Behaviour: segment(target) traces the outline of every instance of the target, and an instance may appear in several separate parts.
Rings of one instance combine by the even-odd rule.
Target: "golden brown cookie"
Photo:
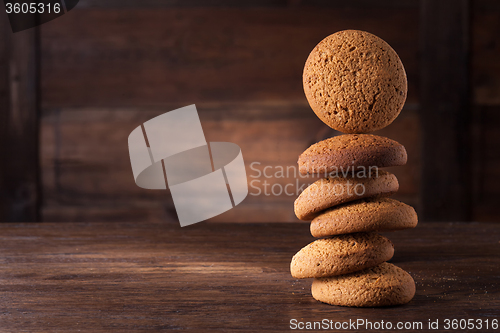
[[[396,177],[391,173],[377,169],[378,172],[366,173],[367,178],[339,177],[335,177],[325,178],[318,180],[306,188],[295,201],[294,206],[294,210],[297,217],[302,220],[311,220],[317,216],[325,209],[344,203],[364,198],[373,197],[382,197],[389,196],[398,191],[399,185]]]
[[[311,52],[306,62],[303,74],[303,84],[306,97],[312,109],[320,119],[332,128],[345,133],[365,133],[378,130],[390,124],[399,114],[407,97],[407,80],[405,71],[402,63],[395,51],[385,41],[374,35],[363,31],[351,30],[344,30],[331,35],[322,40]]]
[[[290,267],[292,277],[299,278],[326,277],[340,275],[358,271],[377,265],[392,258],[394,251],[393,245],[387,238],[375,233],[356,233],[354,234],[342,235],[324,239],[319,239],[302,248],[292,259]]]
[[[321,237],[359,232],[384,231],[392,231],[413,228],[417,225],[418,221],[417,215],[413,207],[393,199],[387,198],[368,198],[340,205],[327,210],[323,213],[312,220],[310,227],[311,233],[314,237]]]
[[[406,164],[407,160],[407,155],[405,147],[396,141],[384,137],[368,134],[346,134],[333,137],[314,144],[301,154],[298,160],[299,170],[301,174],[328,173],[332,172],[337,173],[344,171],[350,172],[353,168],[355,172],[371,166],[383,167],[398,166]]]
[[[316,300],[333,305],[360,307],[371,307],[397,305],[406,304],[412,299],[415,293],[415,284],[413,278],[404,270],[390,263],[381,263],[383,264],[361,271],[339,276],[326,278],[318,278],[313,281],[312,288],[312,295]]]

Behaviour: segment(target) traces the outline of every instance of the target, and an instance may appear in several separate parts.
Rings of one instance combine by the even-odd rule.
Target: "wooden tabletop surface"
[[[500,224],[458,223],[421,223],[416,229],[385,234],[396,244],[393,263],[410,272],[417,284],[416,297],[406,306],[382,308],[348,308],[325,305],[316,301],[310,295],[311,279],[299,280],[290,277],[289,260],[298,250],[313,240],[306,223],[286,224],[225,224],[201,223],[184,228],[169,224],[94,223],[90,224],[74,223],[0,224],[1,265],[0,270],[0,332],[69,331],[99,332],[191,329],[195,331],[286,331],[303,323],[326,320],[331,323],[362,319],[373,322],[421,322],[425,331],[429,321],[439,320],[439,331],[444,331],[447,319],[474,319],[475,331],[485,331],[486,325],[490,328],[495,318],[500,321]]]

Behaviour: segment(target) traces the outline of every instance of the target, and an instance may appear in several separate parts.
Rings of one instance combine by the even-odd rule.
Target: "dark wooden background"
[[[256,174],[248,166],[257,160],[263,166],[296,165],[297,156],[311,144],[334,134],[309,108],[302,89],[301,76],[304,63],[311,49],[327,35],[343,29],[361,29],[375,34],[386,40],[400,55],[408,74],[409,92],[405,108],[393,124],[375,133],[397,140],[406,146],[410,158],[406,166],[391,169],[399,178],[400,190],[395,197],[416,207],[422,221],[498,221],[500,161],[499,149],[500,101],[500,2],[495,0],[303,1],[298,0],[240,1],[149,1],[82,0],[76,8],[62,17],[35,29],[12,34],[5,14],[0,16],[0,221],[177,221],[169,191],[140,190],[133,182],[127,147],[127,135],[141,123],[159,114],[193,103],[197,105],[207,140],[234,142],[241,147],[249,176]],[[243,203],[212,220],[241,222],[294,221],[293,206],[294,196],[249,196]],[[295,181],[290,178],[268,180],[271,184]]]

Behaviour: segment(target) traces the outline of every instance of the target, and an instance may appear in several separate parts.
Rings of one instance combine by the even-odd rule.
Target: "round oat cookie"
[[[373,166],[380,167],[401,166],[407,163],[407,153],[405,147],[399,143],[388,138],[369,134],[346,134],[333,137],[314,144],[301,154],[298,160],[299,170],[301,174],[327,173],[340,170],[349,171],[353,168],[356,171]]]
[[[302,220],[311,220],[320,214],[325,209],[344,203],[364,198],[373,197],[383,197],[392,195],[400,188],[396,177],[391,173],[377,169],[377,173],[373,172],[370,177],[363,178],[343,177],[336,177],[324,178],[316,181],[305,189],[294,202],[294,210],[297,217]]]
[[[399,305],[408,303],[413,297],[415,293],[415,283],[412,277],[404,270],[390,263],[382,263],[380,265],[361,271],[339,276],[326,278],[318,278],[314,280],[311,288],[313,298],[319,301],[333,305],[359,307],[371,307]]]
[[[298,253],[293,256],[290,267],[292,277],[299,278],[327,277],[340,275],[358,271],[375,266],[392,258],[394,251],[393,244],[387,238],[375,233],[357,233],[337,236],[331,238],[319,239],[302,248]]]
[[[387,198],[368,198],[340,205],[327,210],[323,213],[312,220],[310,227],[311,233],[314,237],[321,237],[359,232],[384,231],[393,231],[414,228],[418,222],[418,217],[413,207],[393,199]]]
[[[405,102],[407,94],[407,79],[403,65],[397,54],[385,41],[374,35],[363,31],[351,30],[340,31],[325,38],[312,50],[305,64],[303,75],[303,84],[306,97],[312,109],[321,120],[332,128],[345,133],[366,133],[382,129],[391,123],[399,114]]]

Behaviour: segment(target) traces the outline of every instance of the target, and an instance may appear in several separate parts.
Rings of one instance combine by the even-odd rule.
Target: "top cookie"
[[[407,83],[406,74],[402,63],[395,51],[384,41],[378,37],[367,32],[354,30],[344,30],[331,35],[322,40],[311,52],[306,62],[303,74],[303,82],[305,94],[312,109],[320,119],[333,129],[346,133],[366,133],[381,129],[391,123],[399,114],[407,97]]]

